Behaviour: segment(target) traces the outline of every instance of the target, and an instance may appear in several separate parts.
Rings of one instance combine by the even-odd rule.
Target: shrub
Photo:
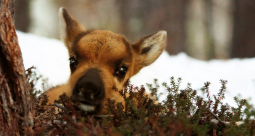
[[[34,125],[35,135],[118,135],[196,135],[200,136],[209,135],[254,135],[255,129],[255,125],[254,120],[255,112],[252,105],[248,104],[246,100],[241,100],[236,97],[234,98],[237,104],[237,108],[231,107],[229,105],[222,102],[226,88],[227,81],[221,79],[221,87],[219,93],[211,98],[209,91],[210,82],[206,82],[201,90],[202,91],[207,94],[207,98],[203,98],[197,95],[197,91],[192,89],[190,84],[188,84],[185,90],[180,89],[181,80],[180,78],[175,81],[174,77],[170,77],[170,84],[164,83],[161,85],[168,91],[167,99],[157,104],[152,100],[144,96],[145,90],[144,86],[136,87],[127,83],[125,89],[118,92],[125,98],[125,105],[109,100],[105,107],[108,111],[108,115],[88,115],[76,109],[71,101],[64,93],[59,99],[55,105],[47,105],[47,96],[43,94],[33,100],[35,127]],[[148,83],[149,90],[156,101],[158,98],[157,92],[159,85],[157,80],[155,80],[153,85]],[[36,94],[34,89],[32,94]],[[129,96],[125,95],[129,92]]]

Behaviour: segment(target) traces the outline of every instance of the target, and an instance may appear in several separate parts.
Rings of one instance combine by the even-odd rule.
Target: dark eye
[[[123,66],[120,68],[119,69],[116,73],[119,77],[124,78],[128,69],[126,66]]]
[[[77,63],[76,62],[75,58],[74,57],[70,57],[69,62],[70,60],[70,67],[72,71],[74,68],[76,68]]]

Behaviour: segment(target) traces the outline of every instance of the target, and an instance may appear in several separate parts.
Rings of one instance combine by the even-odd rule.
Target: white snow
[[[17,31],[18,39],[22,54],[25,68],[26,69],[32,66],[35,66],[39,74],[43,75],[43,77],[48,78],[48,81],[51,86],[53,86],[65,83],[67,81],[70,74],[69,67],[69,61],[68,52],[63,43],[59,40],[41,37],[31,34],[23,33],[19,31]],[[40,85],[38,84],[37,88],[40,88]]]
[[[138,86],[148,83],[153,83],[154,78],[157,78],[160,84],[166,81],[169,85],[171,75],[177,80],[180,76],[182,79],[181,89],[185,89],[187,83],[191,83],[193,89],[199,90],[203,86],[206,81],[210,81],[210,90],[211,94],[217,94],[221,86],[220,79],[228,80],[227,86],[226,99],[223,101],[228,103],[233,107],[235,104],[233,97],[240,94],[242,98],[249,100],[254,106],[255,102],[255,58],[245,59],[214,60],[208,61],[203,61],[192,58],[188,56],[184,53],[180,53],[176,56],[170,55],[164,51],[162,55],[151,65],[141,70],[138,74],[131,78],[131,83]],[[68,57],[68,53],[62,42],[58,40],[40,37],[30,34],[28,34],[17,31],[19,43],[21,48],[25,67],[26,69],[34,65],[37,69],[38,73],[49,79],[49,83],[53,86],[65,83],[70,75]],[[167,91],[161,85],[159,92],[164,94]],[[159,100],[162,101],[167,95],[162,95]]]
[[[173,76],[177,82],[177,78],[181,77],[182,79],[181,89],[185,89],[187,87],[187,83],[191,83],[192,88],[198,90],[203,87],[205,82],[209,81],[211,83],[209,90],[211,94],[217,94],[221,88],[220,79],[227,80],[228,82],[227,84],[226,99],[223,101],[228,103],[232,106],[236,105],[235,104],[233,97],[239,95],[243,96],[239,98],[250,100],[251,103],[255,104],[255,58],[247,59],[241,59],[219,60],[203,61],[192,58],[188,56],[184,53],[180,53],[175,56],[169,56],[168,52],[163,52],[163,54],[151,65],[141,70],[140,73],[131,78],[131,83],[138,85],[149,83],[153,83],[153,79],[157,78],[159,83],[165,82],[169,84],[171,75]],[[167,96],[163,94],[160,100],[164,100]],[[160,92],[165,93],[164,87],[161,87]]]

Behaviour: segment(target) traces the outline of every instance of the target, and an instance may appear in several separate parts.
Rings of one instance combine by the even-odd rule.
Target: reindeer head
[[[149,65],[155,61],[160,56],[166,45],[166,31],[159,31],[158,33],[141,38],[140,40],[133,44],[130,44],[124,36],[105,30],[87,30],[68,13],[66,9],[60,8],[59,14],[60,18],[60,27],[61,37],[65,44],[69,52],[71,74],[68,83],[67,83],[71,91],[72,99],[75,101],[82,103],[81,109],[90,112],[100,112],[103,104],[110,98],[118,102],[124,102],[123,98],[112,88],[120,90],[123,89],[124,83],[131,77],[140,71],[144,67]]]

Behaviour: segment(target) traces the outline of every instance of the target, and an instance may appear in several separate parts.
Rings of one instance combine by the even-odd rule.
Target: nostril
[[[84,87],[80,87],[78,90],[78,94],[79,96],[83,96],[83,92],[85,92],[85,88]]]
[[[94,93],[93,97],[99,97],[101,94],[103,90],[102,90],[100,86],[99,85]]]
[[[92,99],[94,99],[94,95],[92,93],[90,97]]]

